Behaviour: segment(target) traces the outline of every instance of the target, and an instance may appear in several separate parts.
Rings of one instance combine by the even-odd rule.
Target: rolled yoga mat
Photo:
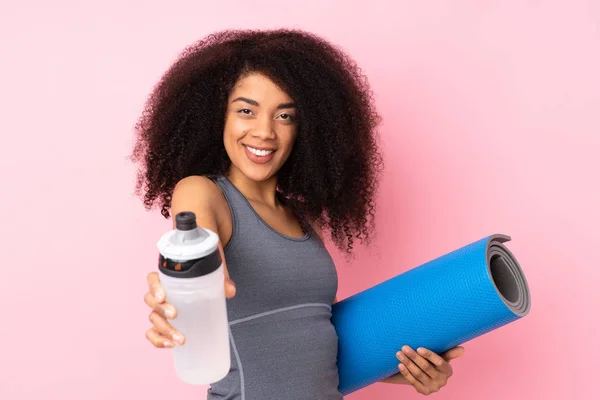
[[[503,243],[512,240],[508,235],[491,235],[397,276],[337,303],[332,306],[332,322],[338,334],[338,353],[339,391],[346,395],[399,372],[396,354],[404,344],[414,349],[421,347],[427,348],[439,354],[447,350],[528,315],[530,308],[530,294],[526,279],[516,259]]]

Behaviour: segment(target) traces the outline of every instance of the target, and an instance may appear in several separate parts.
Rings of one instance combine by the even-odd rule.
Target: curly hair
[[[231,164],[222,142],[228,97],[236,82],[248,73],[257,72],[267,76],[293,99],[297,107],[298,135],[289,158],[277,173],[277,190],[302,220],[310,220],[326,231],[339,249],[352,253],[354,237],[367,244],[374,225],[376,193],[383,162],[378,146],[378,126],[381,119],[375,108],[372,94],[367,79],[353,60],[339,48],[313,34],[298,30],[279,29],[275,30],[230,30],[214,33],[186,48],[155,86],[135,127],[136,140],[131,159],[140,164],[137,176],[136,194],[142,196],[145,207],[149,210],[158,204],[164,217],[169,218],[172,192],[178,181],[190,175],[217,176],[226,172]]]

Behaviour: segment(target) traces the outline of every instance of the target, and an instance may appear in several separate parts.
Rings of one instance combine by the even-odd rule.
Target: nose
[[[261,118],[256,118],[256,123],[252,131],[252,135],[258,139],[263,140],[271,140],[275,138],[275,133],[272,119],[268,117]]]

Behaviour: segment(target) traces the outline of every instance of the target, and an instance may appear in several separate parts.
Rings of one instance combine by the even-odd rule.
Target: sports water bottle
[[[228,374],[230,367],[229,331],[224,286],[224,271],[218,247],[218,237],[216,233],[197,226],[196,217],[193,212],[182,212],[176,215],[176,228],[164,234],[157,243],[159,253],[159,273],[160,281],[166,295],[166,301],[176,308],[177,316],[169,323],[185,336],[185,344],[173,348],[174,363],[177,374],[182,381],[192,384],[207,384],[219,381]]]

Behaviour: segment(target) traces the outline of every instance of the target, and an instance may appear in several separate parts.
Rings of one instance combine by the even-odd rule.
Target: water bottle
[[[176,228],[164,234],[157,243],[159,253],[159,273],[160,281],[166,295],[166,301],[176,308],[177,316],[168,322],[186,337],[185,344],[173,348],[174,363],[177,374],[182,381],[191,384],[207,384],[217,382],[226,376],[230,369],[230,354],[228,321],[224,288],[224,271],[218,247],[218,237],[216,233],[197,226],[196,217],[193,212],[182,212],[176,215]]]

